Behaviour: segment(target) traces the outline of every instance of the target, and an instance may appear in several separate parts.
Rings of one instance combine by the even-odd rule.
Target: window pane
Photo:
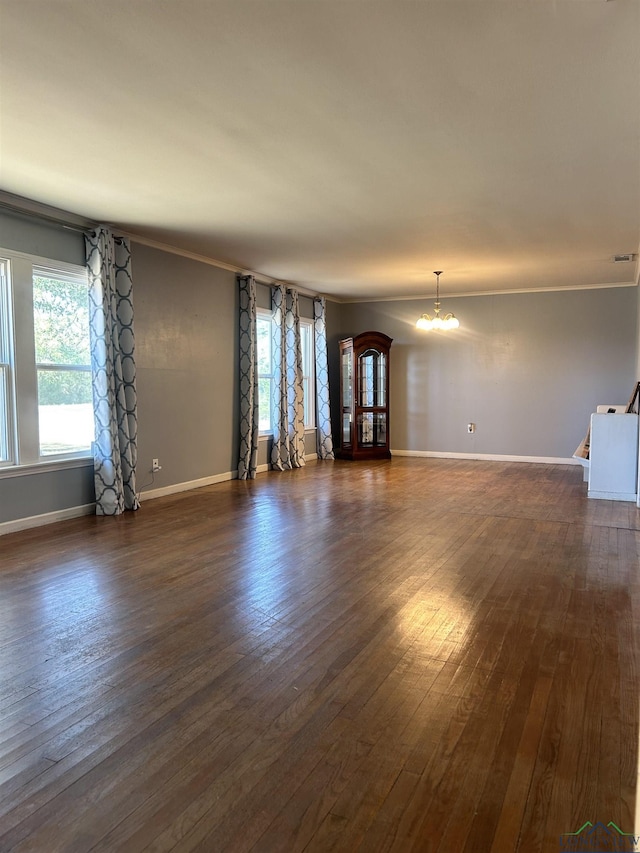
[[[305,377],[309,377],[309,354],[310,332],[310,326],[302,323],[300,327],[301,338],[302,370]]]
[[[301,322],[301,338],[303,381],[304,415],[305,427],[313,427],[315,423],[314,375],[313,342],[313,328],[312,323],[308,322]]]
[[[271,430],[271,380],[269,377],[259,378],[259,431],[267,431]]]
[[[259,379],[258,383],[259,405],[259,428],[261,432],[268,432],[272,430],[271,417],[272,371],[272,319],[270,315],[257,315],[257,354]]]
[[[257,317],[257,344],[258,370],[259,374],[269,374],[272,372],[271,343],[271,322],[270,318]]]
[[[309,379],[306,375],[303,378],[303,395],[304,417],[304,421],[305,427],[309,426],[311,421],[310,414],[310,388]]]
[[[8,379],[8,366],[0,364],[0,462],[6,462],[10,460],[9,420]]]
[[[90,370],[48,370],[38,369],[38,384],[40,455],[47,455],[77,452],[90,449],[94,436],[94,424],[92,398],[91,375]]]
[[[35,273],[33,277],[34,323],[36,354],[36,362],[42,364],[77,365],[90,365],[88,303],[88,291],[86,283],[48,277]]]
[[[12,374],[10,352],[10,317],[8,283],[8,263],[1,259],[0,264],[0,462],[8,462],[12,459],[10,431],[10,426],[12,422],[11,391],[11,380]]]

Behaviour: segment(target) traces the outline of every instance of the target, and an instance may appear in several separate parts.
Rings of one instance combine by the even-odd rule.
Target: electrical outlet
[[[152,472],[156,472],[161,470],[161,467],[159,463],[159,459],[155,458],[152,461]]]
[[[467,430],[470,434],[475,432],[476,427],[475,423],[469,423],[467,427]]]

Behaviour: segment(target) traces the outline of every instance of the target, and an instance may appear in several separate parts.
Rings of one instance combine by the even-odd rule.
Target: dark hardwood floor
[[[557,853],[562,835],[599,821],[633,832],[638,766],[640,595],[639,570],[640,512],[633,504],[588,500],[578,467],[396,458],[389,462],[312,464],[299,472],[262,475],[254,482],[235,481],[144,503],[141,511],[113,519],[87,517],[0,538],[0,851],[94,851],[432,851],[436,853]]]

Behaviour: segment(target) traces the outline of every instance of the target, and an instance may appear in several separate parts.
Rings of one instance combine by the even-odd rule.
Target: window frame
[[[32,270],[32,286],[35,291],[35,281],[36,277],[47,280],[51,280],[84,287],[87,293],[87,301],[86,354],[88,360],[80,364],[61,362],[44,362],[38,361],[38,347],[36,327],[35,303],[34,306],[34,336],[35,350],[34,354],[38,392],[38,409],[40,410],[40,373],[53,372],[62,373],[82,373],[88,375],[89,389],[91,388],[91,367],[89,329],[88,319],[90,310],[88,295],[88,276],[85,268],[82,273],[54,268],[34,264]],[[43,442],[40,433],[40,412],[39,410],[39,459],[70,458],[85,456],[91,452],[91,446],[96,437],[93,433],[89,447],[74,451],[69,450],[58,452],[43,452]],[[91,415],[93,418],[93,406]]]
[[[8,459],[0,458],[0,477],[44,469],[74,467],[92,459],[92,448],[60,453],[41,453],[39,433],[38,366],[36,358],[33,283],[34,275],[86,282],[88,288],[88,275],[85,267],[0,247],[0,265],[2,274],[0,281],[0,336],[5,336],[0,343],[0,359],[3,343],[10,363],[5,382],[9,387],[4,411],[4,418],[8,443]],[[3,414],[0,408],[0,419]]]
[[[15,432],[14,425],[15,417],[13,347],[13,332],[10,281],[10,261],[2,256],[0,260],[0,420],[0,468],[14,464],[15,452]]]
[[[311,432],[316,430],[315,405],[315,355],[314,324],[312,319],[301,317],[300,322],[301,340],[303,367],[303,390],[305,421],[304,428],[306,432]],[[258,389],[260,384],[260,379],[270,379],[271,385],[271,396],[273,392],[273,383],[274,379],[273,364],[273,311],[265,308],[257,308],[257,320],[268,320],[270,328],[271,360],[271,373],[260,373],[258,367]],[[259,438],[265,438],[273,435],[273,426],[270,422],[269,429],[259,431]]]
[[[269,379],[270,383],[270,398],[272,400],[274,375],[273,366],[273,311],[262,308],[257,308],[256,325],[256,355],[258,346],[257,339],[257,327],[259,321],[268,321],[269,327],[270,360],[271,370],[269,373],[261,373],[259,369],[259,361],[256,357],[258,379],[258,393],[259,395],[260,379]],[[259,429],[259,437],[273,436],[273,427],[271,421],[272,408],[270,405],[269,429]]]
[[[306,318],[300,318],[301,341],[303,368],[304,407],[305,415],[305,431],[315,430],[316,426],[315,383],[315,345],[313,320]],[[304,339],[303,328],[306,334],[306,342]]]

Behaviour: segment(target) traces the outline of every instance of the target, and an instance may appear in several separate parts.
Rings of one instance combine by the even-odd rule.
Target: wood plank
[[[480,853],[544,853],[558,848],[558,835],[593,819],[632,829],[637,787],[640,677],[640,511],[630,505],[588,500],[578,467],[403,458],[384,462],[311,464],[301,471],[264,475],[250,482],[233,481],[160,499],[117,519],[81,518],[0,538],[0,849],[8,853],[140,851],[420,851]]]

